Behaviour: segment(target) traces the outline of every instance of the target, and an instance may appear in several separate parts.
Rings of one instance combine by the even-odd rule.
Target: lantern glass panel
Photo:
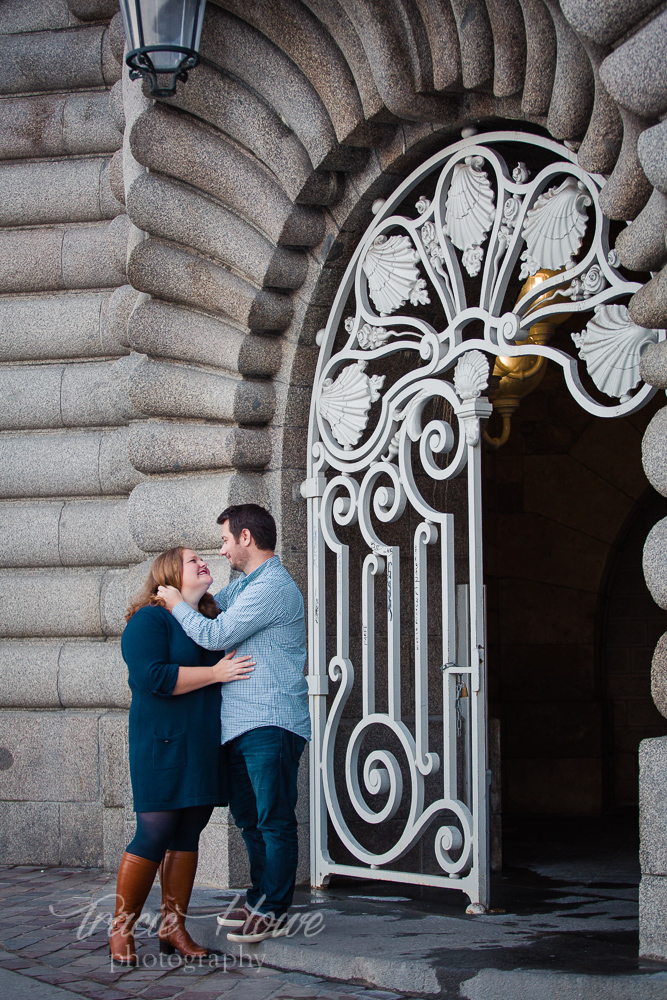
[[[122,0],[121,6],[128,42],[133,50],[146,47],[152,50],[148,53],[157,73],[174,73],[185,56],[182,52],[171,52],[167,47],[175,46],[197,52],[199,47],[205,4],[202,0]]]

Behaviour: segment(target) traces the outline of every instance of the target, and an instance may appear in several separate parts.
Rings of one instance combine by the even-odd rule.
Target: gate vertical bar
[[[326,723],[328,682],[326,652],[325,557],[324,543],[319,523],[321,496],[326,480],[322,478],[307,480],[301,490],[308,496],[308,548],[310,591],[308,606],[308,644],[309,666],[308,680],[310,700],[312,735],[310,750],[311,755],[309,776],[310,796],[310,848],[311,880],[316,887],[325,884],[328,879],[323,871],[322,861],[328,856],[327,843],[327,810],[321,777],[323,736]]]
[[[471,682],[469,691],[472,735],[472,784],[474,835],[478,895],[476,900],[471,899],[471,906],[489,907],[490,876],[489,857],[488,750],[486,690],[486,666],[483,569],[481,453],[481,435],[477,434],[476,442],[468,444],[468,526],[469,546],[470,652]]]

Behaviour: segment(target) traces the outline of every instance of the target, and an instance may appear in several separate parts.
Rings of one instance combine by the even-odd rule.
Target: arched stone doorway
[[[301,494],[309,500],[310,669],[314,734],[310,777],[312,778],[312,879],[325,884],[331,874],[420,883],[467,892],[473,913],[488,906],[486,672],[493,659],[486,650],[482,559],[481,420],[490,417],[488,396],[505,416],[502,439],[485,438],[497,448],[507,439],[504,384],[509,383],[512,396],[543,382],[548,363],[565,376],[530,399],[524,433],[506,451],[509,473],[501,465],[487,477],[497,502],[502,497],[486,533],[492,541],[486,579],[515,563],[516,572],[499,578],[496,614],[515,643],[496,658],[532,671],[534,695],[545,680],[547,696],[532,698],[533,729],[520,724],[525,707],[509,696],[500,713],[507,716],[508,799],[521,813],[532,800],[532,810],[577,813],[602,812],[606,750],[594,620],[612,544],[644,486],[633,467],[638,461],[611,458],[609,432],[599,432],[596,417],[631,418],[655,393],[640,382],[640,353],[665,335],[632,324],[626,303],[638,286],[617,269],[608,224],[600,212],[598,179],[581,171],[563,146],[514,131],[477,134],[464,128],[462,139],[434,155],[374,207],[378,219],[359,242],[317,342],[321,345],[309,425],[308,477]],[[414,849],[434,828],[431,849],[444,875]],[[498,653],[503,645],[498,620],[491,623]],[[558,668],[564,660],[575,660],[571,677]],[[517,736],[528,728],[528,754]],[[358,837],[360,822],[370,826],[369,837]],[[562,497],[554,482],[563,479],[567,488]],[[440,555],[436,570],[426,548]]]

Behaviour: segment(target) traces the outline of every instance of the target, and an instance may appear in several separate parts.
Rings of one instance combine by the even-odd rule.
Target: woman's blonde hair
[[[135,596],[129,605],[126,615],[126,622],[141,608],[145,606],[158,606],[165,607],[164,602],[157,595],[158,586],[174,586],[180,589],[182,584],[183,560],[184,546],[177,546],[158,555],[153,562],[144,586]],[[198,609],[201,614],[209,618],[214,619],[219,615],[219,610],[211,594],[206,592],[199,601]]]

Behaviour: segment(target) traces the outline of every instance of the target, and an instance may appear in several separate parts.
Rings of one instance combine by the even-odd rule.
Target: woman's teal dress
[[[132,616],[123,633],[121,644],[122,655],[128,667],[132,699],[129,717],[129,749],[131,781],[136,812],[162,811],[194,806],[227,804],[226,769],[220,746],[220,729],[221,685],[217,683],[182,695],[172,695],[180,666],[212,666],[223,654],[218,651],[206,651],[191,640],[167,610],[159,606],[145,606]]]

